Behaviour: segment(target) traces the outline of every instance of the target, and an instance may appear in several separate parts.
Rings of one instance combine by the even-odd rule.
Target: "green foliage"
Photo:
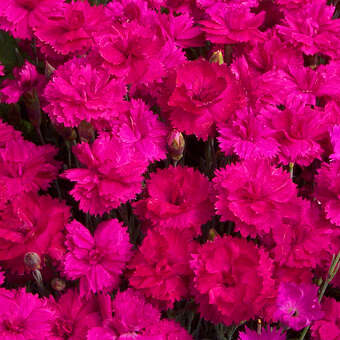
[[[13,67],[22,65],[23,63],[23,59],[20,54],[18,46],[16,40],[12,37],[6,32],[0,30],[0,62],[6,67],[6,71],[9,72],[13,69]]]

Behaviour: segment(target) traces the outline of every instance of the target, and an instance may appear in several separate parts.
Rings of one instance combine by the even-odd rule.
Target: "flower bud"
[[[59,292],[64,290],[66,286],[66,284],[65,280],[64,280],[60,278],[53,278],[51,281],[51,286],[54,290],[59,291]]]
[[[45,64],[45,72],[44,72],[47,79],[50,79],[52,75],[55,71],[55,69],[51,64],[46,61]]]
[[[208,236],[208,240],[213,241],[217,236],[218,235],[217,231],[213,228],[209,230]]]
[[[214,52],[213,53],[210,58],[209,61],[211,63],[219,63],[217,64],[222,65],[224,62],[223,54],[221,50],[218,50]]]
[[[30,121],[35,128],[36,128],[40,127],[41,123],[41,113],[40,102],[35,88],[34,88],[30,91],[25,93],[22,98]]]
[[[183,153],[185,146],[185,140],[182,134],[182,133],[175,129],[173,129],[168,136],[167,142],[168,150],[170,156],[174,161],[178,161],[183,157]]]
[[[63,124],[58,124],[58,123],[54,125],[54,126],[58,134],[62,136],[66,141],[71,141],[76,140],[77,136],[75,129],[69,127],[65,127]]]
[[[41,268],[41,259],[39,255],[37,253],[33,252],[29,252],[25,254],[24,258],[24,262],[27,268],[33,271]]]

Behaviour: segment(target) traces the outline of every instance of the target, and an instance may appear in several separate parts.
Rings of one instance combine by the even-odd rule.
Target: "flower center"
[[[8,331],[13,333],[17,333],[18,334],[23,332],[25,327],[24,326],[24,322],[15,320],[4,320],[3,322],[4,328]]]
[[[38,5],[36,0],[16,0],[17,4],[23,8],[28,11],[33,11],[37,5]]]
[[[63,319],[57,319],[54,328],[54,333],[58,336],[63,337],[61,338],[67,339],[72,335],[73,331],[73,322],[69,320]]]
[[[89,258],[89,264],[94,265],[99,263],[103,257],[103,255],[96,249],[91,249],[88,254]]]

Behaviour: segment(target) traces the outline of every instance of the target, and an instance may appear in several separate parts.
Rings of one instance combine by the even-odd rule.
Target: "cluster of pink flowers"
[[[302,339],[308,331],[312,340],[336,340],[340,338],[340,304],[337,300],[340,284],[340,143],[340,2],[321,0],[116,0],[108,1],[72,0],[0,0],[0,30],[1,38],[9,40],[18,61],[14,68],[0,53],[0,287],[0,338],[11,340],[61,339],[80,340],[160,340],[221,339],[228,333],[233,340],[282,340],[291,334]]]

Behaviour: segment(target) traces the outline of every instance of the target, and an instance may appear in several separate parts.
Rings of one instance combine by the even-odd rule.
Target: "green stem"
[[[332,260],[326,279],[323,283],[321,290],[319,294],[319,303],[321,303],[322,299],[329,284],[332,280],[338,271],[339,270],[340,258],[340,250],[336,257],[334,254]],[[300,336],[299,340],[304,340],[305,337],[310,328],[310,324],[309,326],[305,327]]]
[[[299,340],[303,340],[305,337],[307,333],[310,328],[310,326],[307,326],[307,328],[306,326],[300,336]]]
[[[292,162],[289,163],[289,168],[290,178],[293,179],[294,175],[294,163]]]

